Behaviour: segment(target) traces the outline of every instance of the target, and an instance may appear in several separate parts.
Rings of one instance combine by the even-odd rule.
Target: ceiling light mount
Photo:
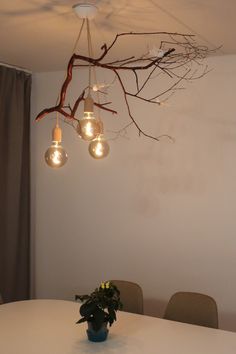
[[[78,3],[80,4],[75,4],[73,7],[73,9],[76,14],[79,18],[84,19],[92,19],[95,17],[98,10],[98,9],[95,5],[88,3]]]

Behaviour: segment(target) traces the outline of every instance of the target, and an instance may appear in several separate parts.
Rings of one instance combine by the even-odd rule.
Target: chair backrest
[[[211,297],[207,295],[198,293],[190,292],[176,292],[170,299],[165,312],[164,318],[170,320],[182,322],[197,325],[214,328],[218,328],[218,313],[217,306],[215,300]]]
[[[128,312],[140,314],[143,314],[143,295],[142,288],[136,283],[128,281],[122,280],[111,280],[111,282],[115,285],[116,285],[120,292],[120,296],[123,306],[122,310]]]

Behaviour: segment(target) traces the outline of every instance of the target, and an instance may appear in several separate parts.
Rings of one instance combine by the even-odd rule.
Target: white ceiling
[[[93,42],[97,50],[104,42],[109,43],[115,34],[125,31],[163,31],[189,33],[196,34],[196,38],[199,42],[208,45],[211,49],[222,45],[222,49],[217,52],[221,54],[236,54],[236,42],[235,38],[236,26],[235,16],[236,12],[236,0],[90,0],[99,7],[99,12],[91,25]],[[65,69],[68,59],[72,53],[72,49],[80,28],[81,22],[72,10],[73,5],[80,2],[79,0],[0,0],[0,61],[14,65],[20,66],[33,71],[48,71]],[[143,42],[137,46],[129,41],[125,41],[113,55],[115,59],[121,58],[122,53],[134,50],[141,50],[140,54],[144,53],[146,48],[154,43],[143,37]],[[83,37],[78,50],[82,50],[86,47]]]

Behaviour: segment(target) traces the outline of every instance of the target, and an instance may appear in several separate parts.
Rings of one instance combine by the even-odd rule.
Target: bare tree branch
[[[177,90],[182,88],[178,86],[183,82],[190,82],[206,75],[209,71],[207,65],[203,64],[203,60],[211,51],[205,46],[197,45],[194,39],[194,35],[168,32],[126,32],[117,34],[108,47],[105,43],[101,48],[102,52],[99,58],[95,58],[74,53],[70,59],[67,67],[66,76],[59,93],[58,102],[55,106],[42,110],[36,117],[37,121],[41,119],[50,113],[55,112],[62,114],[67,122],[78,121],[75,115],[80,105],[84,100],[88,86],[81,90],[81,93],[72,106],[70,104],[66,105],[65,102],[68,88],[71,82],[74,68],[85,66],[98,67],[113,72],[121,88],[129,117],[131,121],[124,129],[132,125],[136,127],[138,134],[159,141],[161,137],[167,137],[173,139],[168,135],[161,135],[156,137],[149,134],[141,128],[131,111],[129,97],[148,103],[160,105],[159,97],[164,96],[164,100],[169,98]],[[139,56],[131,56],[111,61],[105,61],[107,56],[115,46],[119,40],[128,36],[133,37],[135,41],[139,36],[152,36],[160,42],[159,46]],[[152,97],[148,97],[146,93],[150,82],[160,77],[160,73],[168,78],[168,83],[167,87],[160,89],[160,85],[156,85],[156,91]],[[133,90],[129,91],[126,87],[127,83],[122,77],[121,73],[129,72],[134,75],[130,78],[134,81]],[[94,105],[102,110],[107,111],[113,114],[117,114],[116,110],[107,106],[112,102],[95,102]],[[123,127],[118,133],[123,131]],[[147,74],[141,75],[141,72]]]

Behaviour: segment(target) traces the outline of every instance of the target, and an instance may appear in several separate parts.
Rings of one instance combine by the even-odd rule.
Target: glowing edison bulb
[[[109,149],[110,151],[109,145],[105,139],[104,140],[103,134],[99,134],[96,139],[93,140],[89,145],[89,152],[92,157],[96,159],[101,159],[105,157],[109,154]]]
[[[63,148],[59,142],[53,142],[52,144],[47,150],[45,154],[45,160],[48,165],[49,166],[53,168],[57,168],[61,167],[67,162],[68,156],[66,152]]]
[[[61,145],[61,139],[62,133],[60,128],[57,124],[56,126],[52,132],[52,144],[47,150],[45,153],[45,160],[48,165],[49,166],[53,168],[57,168],[61,167],[67,162],[68,156],[66,152]]]
[[[100,127],[99,122],[94,116],[94,102],[92,98],[89,93],[87,97],[85,98],[84,103],[84,116],[79,122],[77,127],[77,131],[79,135],[83,139],[87,141],[93,140],[100,132]]]
[[[93,112],[84,112],[84,116],[81,120],[80,119],[77,127],[77,131],[83,140],[89,141],[94,139],[99,134],[100,130],[100,128],[98,120],[94,118]]]

